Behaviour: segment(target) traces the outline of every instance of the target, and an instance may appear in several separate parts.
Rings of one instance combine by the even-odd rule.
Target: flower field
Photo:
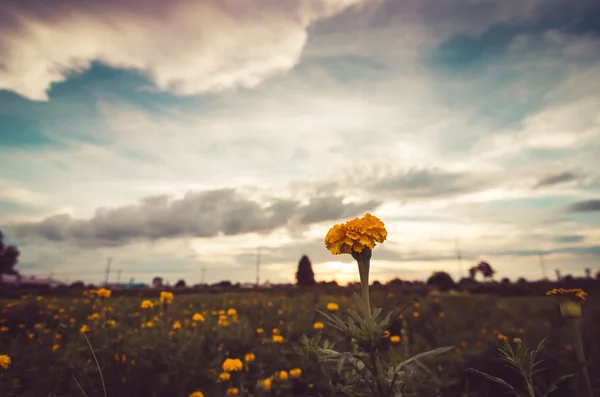
[[[347,309],[357,307],[350,288],[321,289],[315,288],[209,293],[163,293],[148,290],[135,296],[120,296],[107,290],[79,293],[74,297],[24,295],[19,299],[0,301],[0,395],[4,397],[22,396],[41,397],[52,396],[167,397],[252,395],[257,396],[339,396],[338,386],[348,381],[343,376],[324,372],[301,342],[302,334],[334,342],[336,349],[351,350],[351,340],[328,326],[319,310],[344,316]],[[518,389],[523,381],[497,358],[497,350],[504,340],[517,337],[534,345],[548,335],[546,346],[540,353],[548,382],[568,373],[577,373],[575,352],[556,299],[549,297],[504,297],[404,290],[387,287],[371,291],[371,305],[387,310],[406,308],[381,336],[376,348],[383,352],[392,350],[400,357],[409,357],[441,346],[453,346],[450,351],[423,363],[427,368],[424,376],[417,377],[417,396],[506,396],[504,389],[487,379],[466,369],[471,367],[506,380]],[[584,347],[590,363],[589,371],[597,389],[600,370],[597,360],[600,352],[600,302],[593,292],[583,305],[582,330]],[[575,376],[550,395],[570,396],[579,385]]]

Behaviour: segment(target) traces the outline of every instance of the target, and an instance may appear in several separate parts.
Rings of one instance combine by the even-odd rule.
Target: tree
[[[478,265],[477,265],[485,280],[486,279],[492,279],[494,274],[496,273],[496,272],[487,261],[480,261]]]
[[[447,291],[456,287],[456,283],[448,273],[441,271],[437,271],[432,274],[427,281],[427,284],[430,285],[436,286],[443,291]]]
[[[179,280],[178,280],[176,284],[173,286],[176,288],[184,288],[186,287],[186,283],[185,280],[181,279]]]
[[[311,263],[309,259],[306,255],[303,255],[300,260],[298,265],[298,269],[296,274],[297,286],[311,286],[315,285],[315,279],[314,274]]]
[[[154,277],[152,281],[152,283],[153,287],[158,288],[164,287],[163,286],[163,278],[161,277]]]
[[[12,245],[6,245],[4,242],[4,235],[0,230],[0,288],[2,284],[2,275],[5,274],[14,275],[18,275],[18,271],[16,271],[15,267],[18,263],[20,252],[16,246]]]

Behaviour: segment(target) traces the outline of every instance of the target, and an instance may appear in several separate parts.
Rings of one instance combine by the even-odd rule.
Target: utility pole
[[[542,254],[540,254],[538,255],[541,269],[543,277],[543,279],[547,279],[546,271],[545,267],[544,258],[543,259],[544,255]]]
[[[117,284],[120,284],[121,274],[121,270],[120,268],[117,272]]]
[[[110,273],[112,258],[108,258],[107,260],[107,264],[105,272],[105,282],[104,280],[105,287],[108,283]]]
[[[463,278],[462,259],[462,258],[459,245],[459,240],[457,239],[455,239],[455,248],[457,259],[459,275],[459,280]]]
[[[257,288],[260,284],[260,247],[257,247],[257,253],[256,272],[256,286]]]

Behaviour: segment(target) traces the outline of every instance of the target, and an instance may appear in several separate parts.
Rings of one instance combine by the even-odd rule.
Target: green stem
[[[585,384],[587,391],[589,397],[593,397],[593,391],[592,387],[591,382],[587,368],[587,364],[584,351],[583,346],[580,329],[580,318],[568,318],[567,322],[570,328],[574,345],[580,368]]]
[[[358,264],[360,280],[361,284],[361,292],[363,300],[367,308],[369,315],[371,315],[371,309],[369,291],[369,277],[370,259],[362,260],[358,260]]]

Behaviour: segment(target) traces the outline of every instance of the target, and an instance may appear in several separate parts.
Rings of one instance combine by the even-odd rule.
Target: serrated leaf
[[[575,376],[577,374],[566,374],[568,375],[564,375],[553,381],[551,383],[545,393],[543,397],[547,397],[549,394],[558,389],[558,386],[563,382]]]
[[[485,373],[472,368],[468,368],[468,371],[476,373],[480,375],[505,387],[506,388],[515,395],[519,396],[513,386],[512,386],[502,379]]]

